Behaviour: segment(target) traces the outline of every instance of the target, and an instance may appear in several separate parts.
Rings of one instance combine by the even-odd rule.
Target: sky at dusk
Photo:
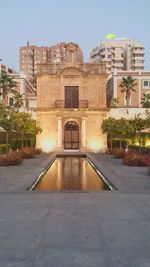
[[[150,4],[150,0],[109,0],[105,1],[99,0],[4,0],[6,1],[0,0],[0,57],[4,63],[17,70],[19,70],[19,47],[26,45],[26,41],[39,46],[50,46],[62,42],[74,42],[79,44],[83,52],[85,61],[89,60],[90,51],[102,41],[108,33],[115,33],[119,37],[125,37],[131,40],[136,40],[145,46],[145,69],[150,70]]]

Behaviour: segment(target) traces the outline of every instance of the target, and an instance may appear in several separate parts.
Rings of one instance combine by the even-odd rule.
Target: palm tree
[[[16,91],[15,89],[17,84],[13,79],[13,78],[8,75],[8,74],[3,71],[1,71],[0,76],[0,95],[2,95],[4,99],[5,99],[10,92],[14,94]]]
[[[21,108],[23,105],[23,94],[20,94],[20,93],[16,91],[14,95],[14,99],[15,103],[14,101],[14,107],[17,108],[18,111],[20,107]]]
[[[128,78],[122,78],[122,82],[120,83],[120,87],[122,88],[121,92],[124,93],[125,93],[126,100],[126,104],[128,108],[129,106],[131,95],[132,90],[133,92],[137,91],[133,88],[138,84],[135,83],[136,79],[134,79],[130,76],[126,77]]]
[[[117,98],[113,97],[110,101],[110,107],[116,107],[119,102],[119,98]]]
[[[143,96],[144,97],[140,99],[142,100],[141,103],[143,108],[150,108],[150,93],[144,93]]]
[[[2,71],[0,75],[0,90],[1,88],[0,92],[0,96],[1,94],[4,98],[8,95],[9,91],[9,85],[8,87],[9,83],[9,79],[7,74]]]

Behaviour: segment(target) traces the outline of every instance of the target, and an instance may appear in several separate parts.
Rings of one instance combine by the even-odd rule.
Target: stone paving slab
[[[119,191],[124,192],[150,192],[150,176],[148,173],[148,168],[146,167],[141,167],[127,166],[123,165],[122,160],[123,159],[114,159],[113,156],[108,155],[101,153],[88,153],[89,158],[90,158],[97,167],[116,187]]]
[[[59,267],[57,266],[66,267],[71,267],[69,266],[78,267],[95,267],[99,266],[108,267],[114,267],[113,263],[108,256],[107,253],[98,249],[84,250],[86,249],[77,249],[71,248],[67,247],[69,248],[59,249],[52,249],[46,248],[43,252],[43,250],[39,252],[38,256],[36,257],[35,266],[38,267],[48,267],[46,266],[55,267]]]
[[[114,267],[113,263],[108,256],[107,253],[98,249],[89,249],[91,250],[85,249],[71,248],[67,247],[69,248],[58,249],[60,248],[54,249],[46,248],[45,250],[41,250],[36,258],[34,266],[39,267],[48,267],[46,266],[55,267],[59,267],[57,266],[66,267],[80,267],[95,267],[99,266],[108,267]]]
[[[39,155],[32,159],[27,159],[23,160],[22,164],[15,166],[8,166],[4,167],[0,166],[0,191],[3,192],[7,192],[5,191],[12,192],[22,191],[24,192],[28,186],[32,184],[32,183],[39,175],[45,168],[47,166],[54,154],[45,154],[47,153]]]
[[[118,194],[114,195],[110,194],[109,195],[99,194],[95,195],[94,200],[94,204],[97,211],[97,217],[99,221],[115,221],[117,220],[122,221],[126,220],[131,221],[131,225],[135,220],[138,221],[145,219],[145,220],[149,218],[148,214],[146,214],[139,202],[137,206],[133,198],[130,198],[130,195],[122,194]],[[133,208],[134,205],[134,210]]]
[[[29,193],[20,193],[16,194],[12,193],[0,194],[0,267],[7,266],[56,266],[105,266],[110,266],[114,267],[119,266],[134,266],[138,263],[138,267],[148,266],[150,256],[150,217],[144,208],[144,204],[150,201],[150,196],[147,195],[146,201],[143,194],[133,194],[131,199],[131,193],[117,193],[111,192],[110,194],[104,193],[89,193],[85,194],[77,193],[39,193],[35,194],[31,192]],[[129,209],[126,208],[130,205]]]
[[[22,166],[12,167],[0,167],[0,267],[80,267],[150,267],[150,208],[149,177],[146,173],[146,168],[136,168],[131,171],[130,167],[125,169],[121,162],[101,154],[92,155],[90,156],[95,158],[95,162],[102,170],[108,174],[111,181],[118,187],[118,191],[88,192],[84,193],[78,192],[49,193],[31,192],[25,191],[26,187],[33,182],[35,178],[47,165],[53,155],[41,155],[35,159],[23,162]]]
[[[148,222],[143,221],[139,222],[134,221],[133,225],[129,221],[125,221],[123,222],[101,222],[101,226],[103,230],[110,253],[116,267],[117,266],[147,266],[148,263],[150,263],[150,223]],[[146,259],[146,261],[143,260]]]

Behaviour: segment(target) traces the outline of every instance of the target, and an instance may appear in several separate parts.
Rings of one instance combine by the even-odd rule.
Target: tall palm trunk
[[[130,103],[130,96],[128,95],[126,95],[126,110],[127,114],[129,114],[129,110],[128,110]]]
[[[135,92],[136,91],[134,87],[137,85],[135,82],[136,79],[134,79],[130,76],[126,77],[127,78],[123,77],[122,79],[122,83],[121,81],[120,86],[122,88],[121,92],[124,94],[125,92],[126,96],[126,100],[127,112],[128,114],[128,110],[130,102],[131,92]]]

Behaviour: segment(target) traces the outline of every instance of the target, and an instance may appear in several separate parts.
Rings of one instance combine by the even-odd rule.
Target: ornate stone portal
[[[37,124],[42,128],[43,132],[37,136],[37,146],[41,148],[45,151],[61,151],[65,150],[96,151],[104,151],[106,148],[106,135],[102,134],[101,125],[103,119],[107,117],[106,98],[106,83],[107,77],[104,66],[103,64],[88,63],[84,64],[66,62],[65,64],[60,64],[40,65],[40,71],[37,76]]]

